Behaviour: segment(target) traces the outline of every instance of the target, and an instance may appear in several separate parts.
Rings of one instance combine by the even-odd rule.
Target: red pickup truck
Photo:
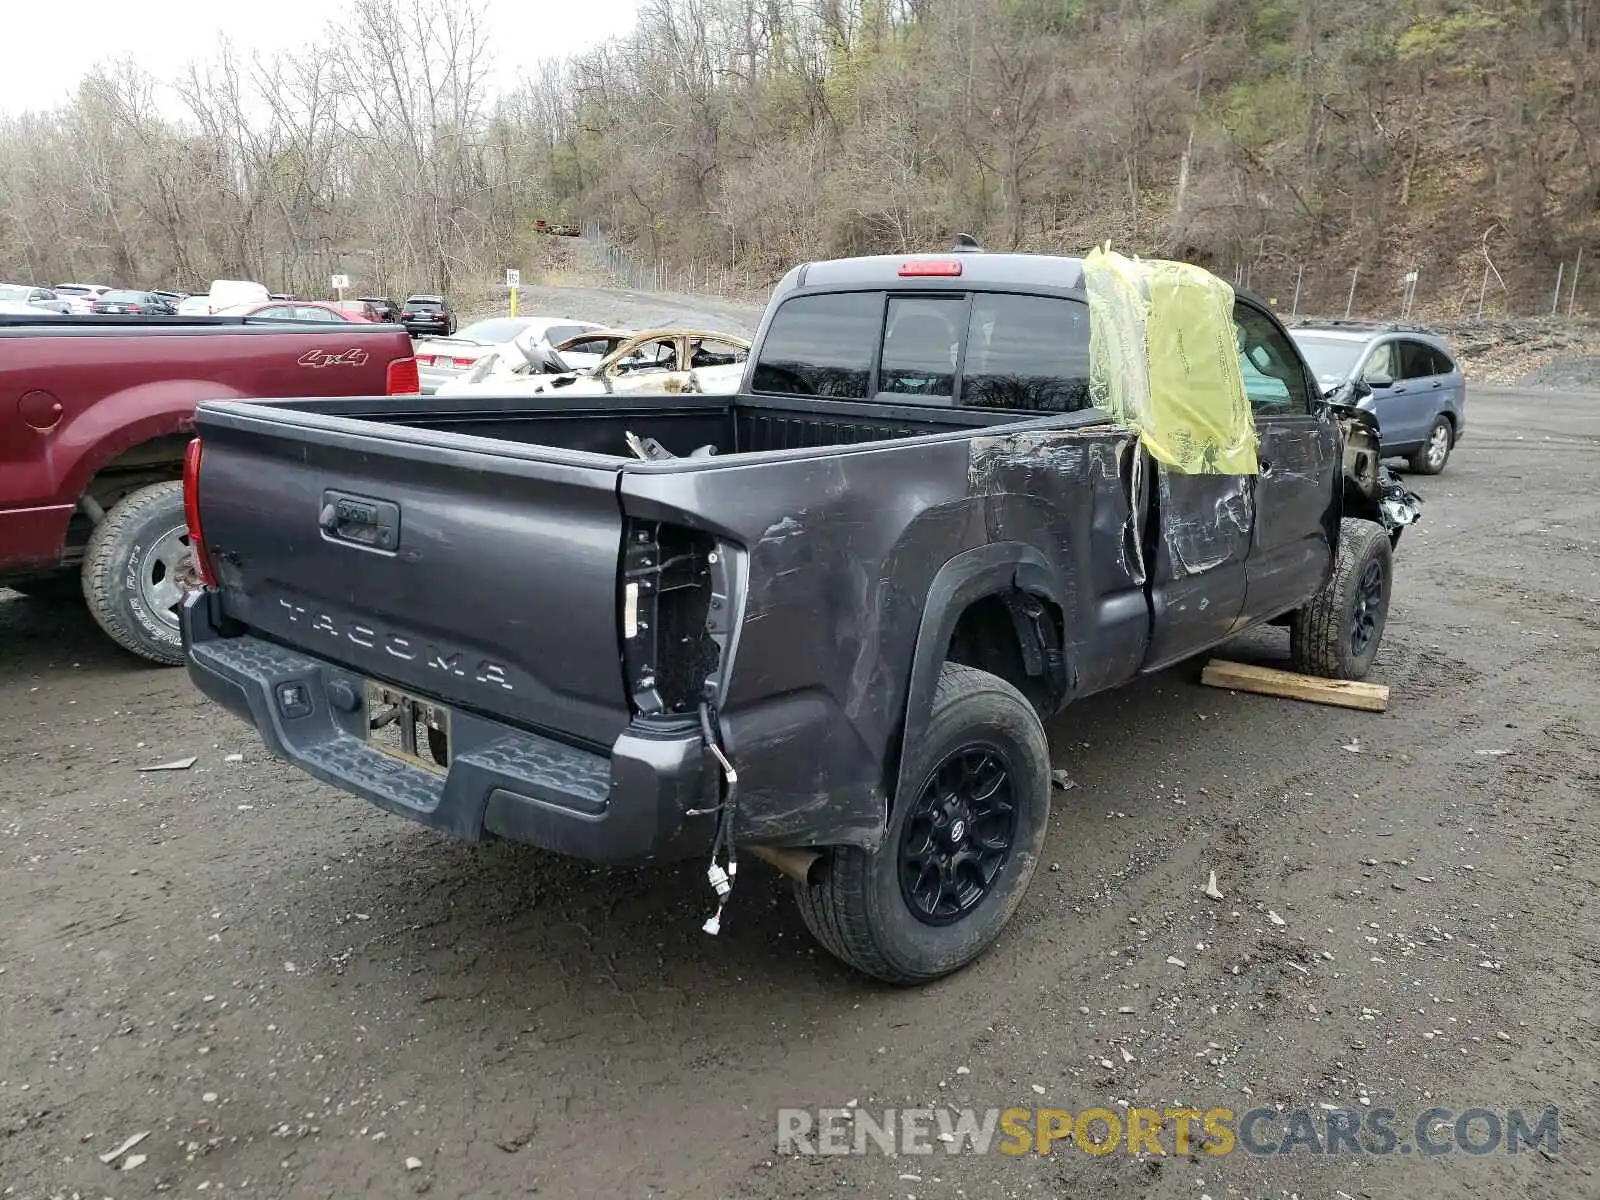
[[[101,628],[118,644],[149,661],[174,665],[183,662],[177,612],[190,567],[181,485],[183,462],[197,401],[221,398],[396,395],[420,392],[410,338],[398,325],[287,322],[235,317],[164,318],[64,317],[0,316],[0,585],[40,598],[84,597]]]

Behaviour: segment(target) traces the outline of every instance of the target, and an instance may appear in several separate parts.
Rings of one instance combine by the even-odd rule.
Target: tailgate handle
[[[331,490],[323,492],[323,502],[319,517],[319,525],[326,538],[372,549],[389,552],[397,551],[400,533],[400,512],[398,504],[384,500]]]

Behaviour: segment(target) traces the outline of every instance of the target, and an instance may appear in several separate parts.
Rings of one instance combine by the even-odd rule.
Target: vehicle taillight
[[[203,538],[198,494],[202,456],[202,440],[197,437],[189,442],[185,452],[183,480],[184,509],[191,553],[196,572],[205,587],[217,587],[217,582]]]
[[[406,320],[413,319],[415,315],[412,311],[403,311],[401,314],[401,319]]]
[[[390,361],[387,368],[386,391],[389,396],[421,394],[420,380],[416,357],[407,357]]]
[[[476,365],[477,360],[472,358],[462,358],[458,357],[451,360],[454,366],[463,369],[468,369]]]

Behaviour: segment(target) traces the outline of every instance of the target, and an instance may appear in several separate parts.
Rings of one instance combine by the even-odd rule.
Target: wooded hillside
[[[589,221],[649,261],[715,263],[760,286],[800,259],[848,252],[941,248],[955,231],[976,233],[990,246],[1079,251],[1106,238],[1123,250],[1190,258],[1287,302],[1303,267],[1301,308],[1342,309],[1357,267],[1356,309],[1388,309],[1406,271],[1420,269],[1419,311],[1475,310],[1488,256],[1490,310],[1547,313],[1558,266],[1584,255],[1577,308],[1600,308],[1600,0],[649,0],[633,35],[536,73],[511,94],[491,95],[481,8],[356,0],[342,28],[295,54],[262,61],[238,46],[170,81],[115,63],[88,79],[71,107],[0,124],[0,276],[52,281],[91,276],[147,286],[241,276],[315,293],[337,265],[379,287],[484,288],[507,265],[537,266],[533,219]]]

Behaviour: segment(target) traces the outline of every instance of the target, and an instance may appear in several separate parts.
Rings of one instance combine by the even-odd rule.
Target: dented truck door
[[[1145,457],[1154,478],[1154,519],[1150,527],[1150,574],[1151,638],[1142,670],[1156,671],[1227,637],[1245,601],[1246,571],[1255,519],[1255,500],[1250,476],[1211,474],[1183,474]]]
[[[1331,565],[1339,517],[1336,477],[1341,469],[1339,429],[1330,417],[1314,412],[1314,390],[1287,335],[1272,317],[1241,299],[1234,306],[1242,370],[1257,430],[1260,473],[1253,482],[1256,516],[1244,604],[1235,628],[1266,620],[1299,606],[1319,587]]]

